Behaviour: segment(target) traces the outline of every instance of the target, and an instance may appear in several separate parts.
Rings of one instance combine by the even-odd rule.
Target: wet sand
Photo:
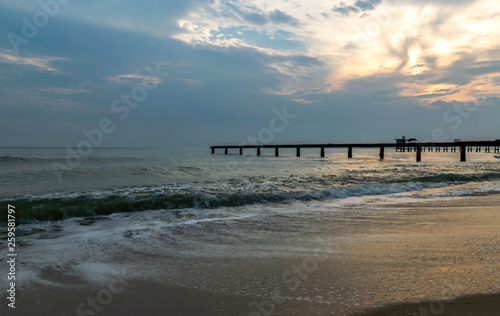
[[[221,295],[149,282],[133,282],[131,289],[113,297],[109,305],[102,305],[96,300],[97,305],[102,308],[98,313],[97,309],[83,308],[81,315],[93,315],[91,311],[98,315],[120,315],[125,316],[148,315],[260,315],[266,315],[263,311],[272,312],[268,315],[339,315],[333,307],[326,308],[295,300],[288,301],[272,310],[269,305],[262,305],[262,309],[257,313],[258,308],[251,313],[249,307],[258,298],[245,296],[239,296]],[[444,301],[426,301],[415,303],[399,303],[364,311],[354,312],[348,315],[373,316],[411,316],[435,315],[450,316],[454,315],[475,316],[499,316],[500,293],[490,295],[479,295],[463,296]],[[15,313],[10,310],[4,315],[79,315],[77,308],[80,304],[85,303],[87,298],[96,297],[96,291],[76,291],[45,288],[41,293],[35,290],[36,298],[23,296]]]
[[[451,316],[455,315],[468,316],[473,316],[482,315],[489,316],[500,315],[500,310],[499,306],[500,298],[500,294],[493,294],[489,295],[480,295],[464,296],[448,301],[430,301],[415,303],[397,304],[383,307],[364,312],[359,314],[361,316],[397,316],[401,315],[406,316],[410,315],[414,316],[433,315]]]
[[[20,290],[15,312],[0,304],[3,315],[253,315],[500,315],[500,195],[462,197],[450,200],[422,199],[413,204],[381,203],[379,197],[366,198],[362,204],[344,205],[346,215],[315,223],[310,232],[295,240],[293,223],[282,233],[283,241],[270,239],[270,243],[309,245],[310,249],[288,256],[221,258],[184,258],[179,263],[179,279],[187,281],[180,285],[167,279],[149,280],[126,279],[116,293],[112,293],[108,285],[83,284],[64,287],[38,286]],[[92,307],[87,298],[96,298],[97,307]],[[194,265],[196,269],[186,269],[183,276],[183,266]],[[270,219],[269,229],[274,229]],[[311,241],[318,239],[318,245]]]

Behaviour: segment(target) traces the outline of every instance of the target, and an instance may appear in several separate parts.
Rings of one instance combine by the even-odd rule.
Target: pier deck
[[[427,151],[434,152],[449,152],[447,151],[455,152],[460,151],[460,161],[466,161],[466,152],[473,152],[471,151],[481,152],[484,147],[484,152],[489,153],[493,146],[495,154],[500,152],[500,139],[493,141],[471,141],[449,142],[423,142],[399,143],[352,143],[334,144],[330,143],[326,144],[296,144],[252,145],[232,145],[210,146],[213,155],[216,149],[224,149],[224,153],[227,154],[229,149],[238,149],[241,156],[244,149],[256,149],[256,154],[261,155],[261,149],[268,148],[275,148],[275,157],[279,157],[279,148],[296,148],[296,157],[300,157],[300,152],[302,148],[316,148],[320,149],[320,156],[325,158],[325,148],[348,148],[348,158],[353,158],[353,148],[380,148],[380,153],[379,158],[384,160],[385,148],[394,148],[398,151],[407,152],[416,152],[416,161],[421,162],[421,153]]]

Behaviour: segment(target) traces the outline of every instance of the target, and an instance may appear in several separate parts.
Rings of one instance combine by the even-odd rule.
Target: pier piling
[[[320,156],[325,158],[325,148],[348,148],[348,158],[353,158],[353,148],[379,148],[379,159],[385,159],[385,147],[394,148],[400,152],[409,152],[416,151],[416,162],[421,162],[423,152],[427,151],[432,152],[453,152],[460,151],[460,161],[465,162],[466,158],[467,152],[472,152],[475,146],[476,152],[481,152],[484,146],[484,153],[490,153],[493,149],[495,153],[500,153],[500,139],[492,141],[466,141],[444,142],[433,142],[423,143],[415,142],[410,144],[388,143],[362,143],[334,144],[330,143],[326,144],[316,144],[264,145],[234,145],[210,146],[212,155],[218,149],[223,149],[226,156],[228,153],[229,149],[238,149],[239,155],[243,155],[243,149],[256,148],[257,152],[257,156],[261,156],[261,148],[274,148],[276,157],[279,157],[279,148],[295,149],[297,158],[301,156],[301,150],[304,148],[320,148]]]

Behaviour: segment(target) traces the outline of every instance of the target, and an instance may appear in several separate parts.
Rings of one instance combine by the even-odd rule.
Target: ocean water
[[[383,215],[384,210],[373,210],[373,203],[411,203],[424,199],[456,199],[473,194],[495,193],[500,191],[500,160],[492,153],[468,153],[468,162],[459,162],[459,153],[443,152],[423,152],[421,163],[415,163],[415,152],[403,153],[386,149],[386,159],[379,161],[377,149],[354,149],[354,158],[347,159],[347,149],[326,149],[326,158],[321,158],[318,149],[302,150],[302,157],[295,157],[295,150],[280,150],[280,157],[274,157],[274,149],[263,149],[260,158],[250,148],[241,156],[235,151],[225,155],[221,152],[212,155],[209,148],[175,149],[125,148],[95,148],[90,156],[79,159],[70,158],[65,148],[0,148],[0,205],[6,209],[8,204],[16,207],[18,251],[23,264],[17,275],[20,287],[36,282],[53,286],[81,286],[83,281],[106,284],[116,270],[124,270],[130,278],[158,280],[171,284],[221,293],[255,294],[257,290],[264,298],[280,280],[276,275],[248,277],[243,287],[230,271],[239,265],[226,263],[250,257],[279,259],[306,255],[316,248],[318,236],[330,231],[342,232],[346,223]],[[5,210],[0,213],[0,241],[2,247],[7,247],[7,215]],[[312,292],[303,295],[313,300],[317,295]],[[8,266],[1,265],[0,272],[3,276]],[[212,267],[226,266],[226,273]],[[2,278],[0,285],[4,288],[6,280]]]
[[[214,209],[220,207],[239,207],[262,203],[287,203],[298,201],[342,199],[355,196],[379,195],[442,187],[453,189],[462,184],[478,184],[477,188],[468,187],[467,191],[495,190],[500,177],[500,160],[491,153],[468,153],[468,163],[459,163],[459,153],[440,153],[424,152],[422,163],[415,163],[415,153],[401,153],[389,150],[384,161],[378,159],[378,150],[364,149],[354,149],[354,158],[348,160],[346,150],[326,150],[326,158],[320,158],[318,149],[302,149],[302,157],[295,157],[294,150],[281,150],[280,157],[275,158],[273,149],[264,149],[260,157],[255,156],[255,150],[247,149],[241,157],[236,151],[226,156],[222,153],[210,154],[209,148],[183,149],[112,148],[95,148],[90,156],[74,159],[65,148],[0,148],[0,179],[2,186],[0,197],[2,204],[15,204],[23,210],[16,219],[22,223],[28,223],[131,212],[162,210]],[[6,214],[2,213],[0,221],[6,221]]]

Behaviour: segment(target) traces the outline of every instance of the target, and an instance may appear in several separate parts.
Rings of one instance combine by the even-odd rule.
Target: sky
[[[0,0],[0,146],[77,146],[86,139],[96,146],[147,147],[201,147],[215,145],[253,143],[264,144],[370,142],[391,142],[403,135],[424,141],[477,140],[500,140],[500,2],[479,0],[438,1],[414,0],[301,1],[283,0],[246,0],[242,1],[206,0],[136,1],[58,0],[22,1]]]

